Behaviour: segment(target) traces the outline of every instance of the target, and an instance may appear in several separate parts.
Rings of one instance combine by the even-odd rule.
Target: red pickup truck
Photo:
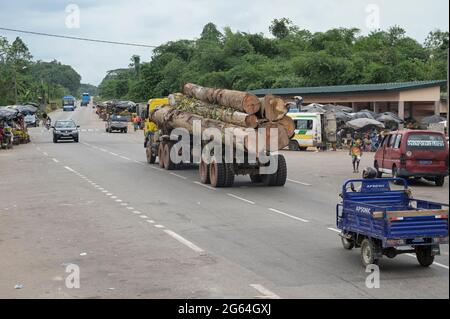
[[[449,175],[449,150],[445,135],[440,132],[420,130],[399,130],[391,133],[385,136],[379,148],[375,154],[374,166],[378,173],[378,177],[382,177],[383,173],[391,174],[395,177],[412,178],[418,179],[423,178],[435,182],[437,186],[443,186],[445,177]]]

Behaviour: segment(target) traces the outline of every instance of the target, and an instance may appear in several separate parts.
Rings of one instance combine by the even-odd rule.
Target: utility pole
[[[14,82],[14,87],[15,101],[15,105],[19,104],[18,103],[17,90],[17,76],[16,71],[17,73],[15,65],[13,65]]]
[[[447,54],[447,126],[447,138],[449,135],[449,119],[450,109],[449,97],[450,99],[449,92],[449,88],[450,84],[449,77],[449,49],[448,47]]]

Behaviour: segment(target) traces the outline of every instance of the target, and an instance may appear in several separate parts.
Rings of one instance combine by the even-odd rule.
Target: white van
[[[287,114],[293,119],[295,124],[295,134],[292,138],[289,145],[289,149],[295,151],[302,150],[306,150],[308,147],[325,148],[327,142],[332,143],[336,143],[336,117],[331,113],[313,113],[291,112]]]

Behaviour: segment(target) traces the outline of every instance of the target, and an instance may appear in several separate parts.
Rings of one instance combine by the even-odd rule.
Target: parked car
[[[392,132],[384,137],[380,147],[375,154],[374,166],[378,173],[378,177],[382,177],[384,173],[391,174],[395,177],[412,178],[418,179],[423,178],[430,181],[434,181],[437,186],[443,186],[446,177],[449,173],[449,148],[444,134],[436,131],[416,130],[402,130],[400,131]]]
[[[128,117],[124,116],[116,115],[111,115],[106,124],[106,132],[110,133],[113,131],[119,131],[125,133],[127,133],[128,129]]]
[[[38,127],[39,125],[39,121],[36,115],[37,114],[27,114],[29,115],[25,115],[24,120],[27,127]]]
[[[54,126],[52,126],[53,130],[53,142],[56,143],[60,140],[72,140],[77,143],[79,142],[79,129],[78,131],[79,126],[77,126],[73,120],[67,120],[61,121],[59,120],[55,122]]]

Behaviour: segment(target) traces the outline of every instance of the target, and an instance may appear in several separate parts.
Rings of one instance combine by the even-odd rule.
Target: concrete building
[[[337,104],[352,107],[355,112],[365,109],[369,109],[378,113],[387,112],[392,112],[398,114],[400,118],[405,119],[412,117],[417,120],[430,115],[437,114],[447,117],[448,107],[447,99],[441,96],[441,87],[446,85],[447,81],[443,80],[425,81],[394,83],[352,85],[294,88],[264,89],[251,91],[254,95],[261,96],[268,94],[273,94],[284,98],[287,102],[293,100],[295,96],[302,96],[304,100],[304,104],[316,103],[323,104]]]

